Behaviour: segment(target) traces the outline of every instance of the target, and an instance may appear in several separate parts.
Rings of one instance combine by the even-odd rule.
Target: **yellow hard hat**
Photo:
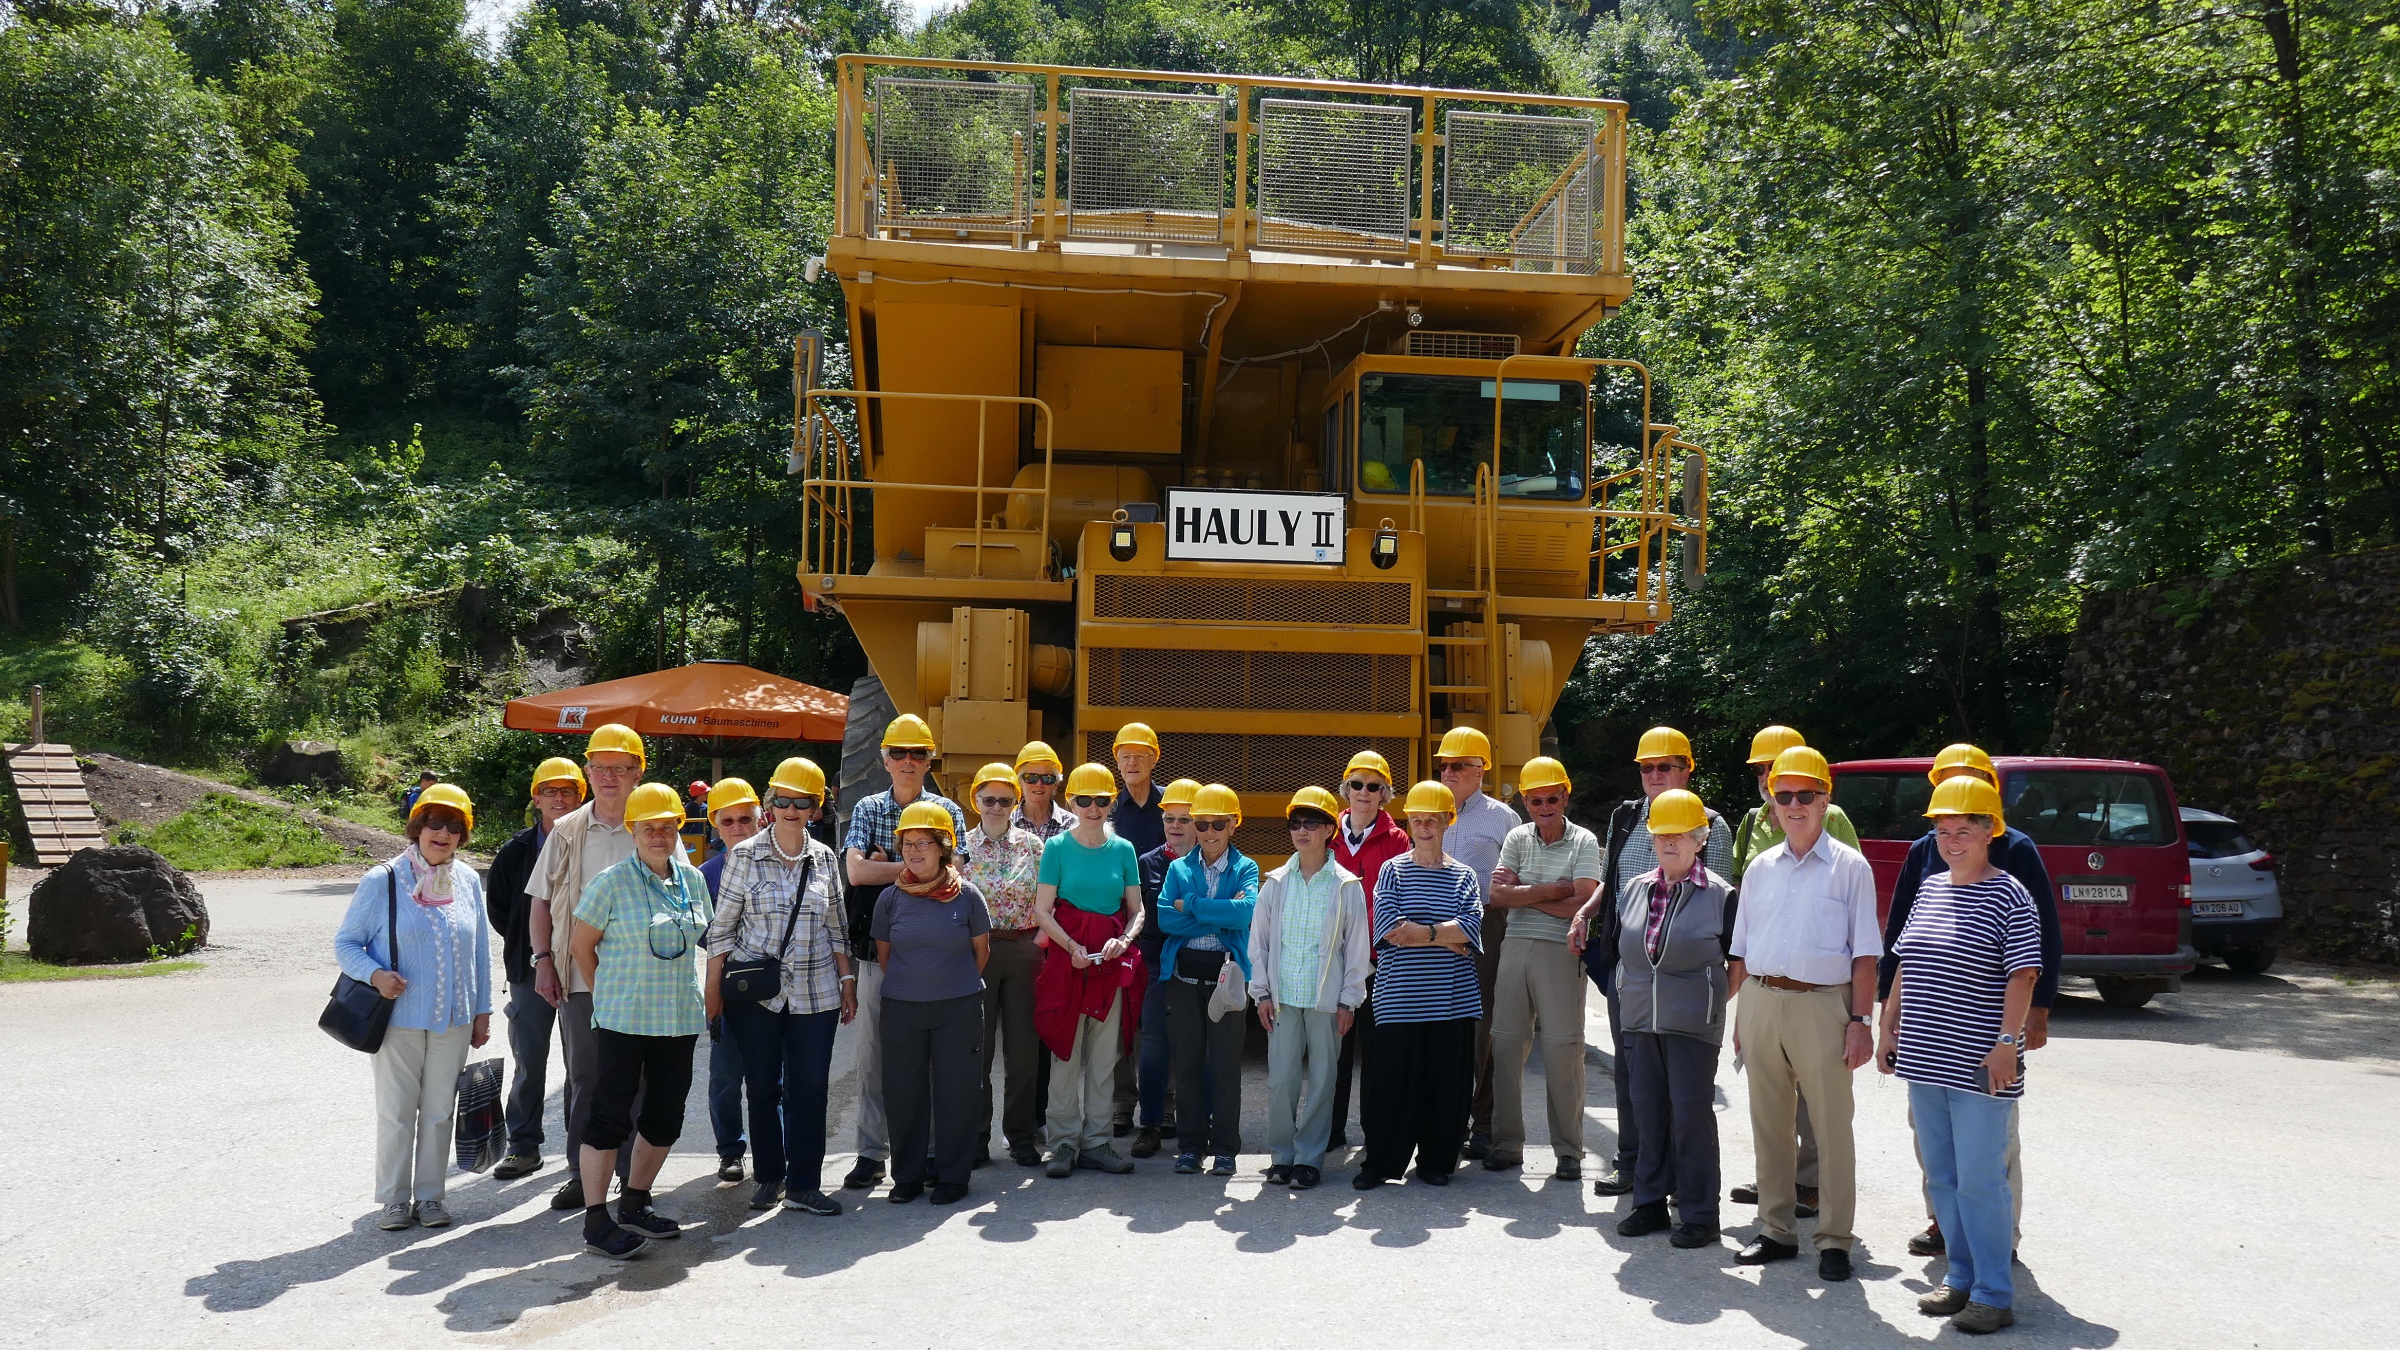
[[[543,761],[534,771],[528,795],[537,794],[543,786],[551,782],[570,781],[576,786],[579,800],[588,796],[588,785],[581,769],[573,760],[565,757],[551,757]]]
[[[1046,763],[1056,770],[1064,771],[1063,765],[1056,752],[1045,742],[1037,740],[1027,742],[1016,755],[1014,762],[1015,769],[1021,772],[1031,765]]]
[[[1397,491],[1398,486],[1390,467],[1378,460],[1366,460],[1361,467],[1360,474],[1362,485],[1371,491]]]
[[[642,739],[633,729],[618,723],[608,723],[594,730],[587,742],[585,757],[586,763],[595,753],[621,753],[633,756],[637,761],[637,767],[646,768],[646,753]]]
[[[1353,755],[1344,770],[1345,778],[1364,770],[1373,772],[1381,776],[1387,785],[1393,780],[1389,765],[1384,756],[1372,749],[1362,749]]]
[[[1552,757],[1538,757],[1527,762],[1520,772],[1517,786],[1520,793],[1554,786],[1573,791],[1570,776],[1561,762]]]
[[[1200,788],[1192,805],[1192,812],[1195,816],[1230,817],[1238,824],[1243,817],[1239,795],[1227,785],[1211,783]]]
[[[888,723],[882,734],[881,743],[882,748],[924,748],[930,751],[934,748],[934,741],[929,727],[924,719],[914,714],[901,714]]]
[[[755,791],[747,781],[738,777],[729,777],[718,781],[709,789],[706,800],[706,812],[712,822],[719,811],[727,807],[747,803],[755,806],[759,804],[759,799]]]
[[[1456,811],[1456,799],[1450,788],[1436,781],[1426,780],[1412,786],[1405,797],[1403,815],[1424,814],[1436,814],[1454,819]]]
[[[813,797],[822,801],[826,794],[826,779],[822,768],[810,759],[802,757],[789,757],[780,762],[774,772],[769,784],[770,794]]]
[[[1670,758],[1680,758],[1688,763],[1693,760],[1692,748],[1686,735],[1675,728],[1662,726],[1647,730],[1640,739],[1635,756],[1636,761]]]
[[[1772,764],[1784,750],[1805,745],[1805,740],[1801,733],[1790,727],[1779,725],[1771,725],[1754,734],[1747,761],[1751,765]]]
[[[2003,803],[1998,788],[1989,781],[1963,774],[1938,783],[1935,787],[1928,807],[1924,813],[1928,817],[1959,815],[1983,815],[1992,818],[1992,835],[1997,838],[2007,829],[2003,817]]]
[[[1197,780],[1185,778],[1174,780],[1163,790],[1160,807],[1180,805],[1188,808],[1192,806],[1202,786]]]
[[[1445,733],[1436,752],[1436,758],[1464,759],[1469,758],[1479,759],[1488,768],[1492,762],[1492,751],[1489,739],[1483,732],[1473,727],[1460,726],[1452,728]]]
[[[1114,796],[1116,792],[1116,781],[1112,770],[1096,763],[1086,763],[1076,767],[1068,776],[1066,793],[1070,798],[1076,796]]]
[[[1337,820],[1342,816],[1342,808],[1330,791],[1319,786],[1307,786],[1295,791],[1287,807],[1287,814],[1302,809],[1315,811]]]
[[[895,828],[895,838],[911,830],[929,830],[937,832],[954,847],[956,843],[955,822],[946,808],[934,802],[919,800],[905,807]]]
[[[1123,725],[1117,732],[1112,745],[1112,752],[1131,746],[1146,748],[1155,756],[1162,754],[1158,738],[1150,726],[1140,722],[1130,722]]]
[[[1021,796],[1015,769],[1006,763],[995,761],[983,765],[974,775],[969,788],[970,797],[974,796],[986,782],[1003,783],[1011,789],[1012,794]]]
[[[472,832],[474,825],[473,805],[467,793],[457,785],[449,783],[435,783],[423,791],[409,811],[410,821],[429,807],[440,806],[456,810],[463,816],[468,833]]]
[[[1770,787],[1774,780],[1785,776],[1806,778],[1816,782],[1829,791],[1831,787],[1829,766],[1821,752],[1806,746],[1795,746],[1781,752],[1774,761],[1769,774]]]
[[[623,822],[628,825],[649,820],[672,820],[679,823],[687,818],[684,806],[674,788],[664,783],[646,782],[637,785],[628,797]]]
[[[1652,834],[1683,834],[1709,826],[1705,805],[1698,796],[1686,790],[1672,789],[1661,793],[1649,803],[1646,825]]]
[[[1956,769],[1966,769],[1981,775],[1987,783],[1996,784],[1997,778],[1996,771],[1989,755],[1977,746],[1966,743],[1955,743],[1944,748],[1937,754],[1928,773],[1928,779],[1938,785]]]

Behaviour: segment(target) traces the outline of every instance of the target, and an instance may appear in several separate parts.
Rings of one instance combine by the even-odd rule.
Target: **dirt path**
[[[401,836],[323,813],[300,808],[270,795],[98,751],[77,756],[91,765],[84,773],[96,815],[111,832],[120,824],[157,825],[182,813],[208,793],[219,793],[291,813],[346,850],[376,860],[391,857],[407,845]]]

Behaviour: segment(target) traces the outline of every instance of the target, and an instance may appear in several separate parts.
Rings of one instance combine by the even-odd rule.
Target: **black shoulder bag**
[[[806,889],[813,872],[814,853],[805,858],[783,938],[775,956],[727,961],[721,973],[720,989],[725,998],[761,1003],[773,1000],[782,993],[782,957],[787,952],[799,914],[807,902]]]
[[[359,981],[342,972],[338,978],[317,1025],[345,1046],[369,1054],[377,1053],[385,1038],[395,1000],[385,998],[371,983]],[[396,874],[387,866],[387,930],[388,968],[396,970],[397,916]]]

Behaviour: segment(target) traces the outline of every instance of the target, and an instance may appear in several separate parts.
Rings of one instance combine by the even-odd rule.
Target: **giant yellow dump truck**
[[[1456,724],[1489,734],[1503,791],[1530,756],[1590,633],[1648,631],[1668,617],[1667,572],[1705,568],[1705,465],[1671,428],[1650,423],[1646,371],[1574,355],[1579,337],[1624,304],[1624,103],[1296,79],[849,56],[838,58],[838,202],[826,258],[848,305],[848,388],[827,388],[815,340],[798,344],[793,469],[804,477],[803,591],[850,622],[894,710],[922,714],[936,730],[945,785],[1039,736],[1073,760],[1106,760],[1117,727],[1139,719],[1163,738],[1162,776],[1222,781],[1244,794],[1243,850],[1272,859],[1289,851],[1279,817],[1292,788],[1334,782],[1353,750],[1373,746],[1405,781],[1427,773],[1432,745]]]

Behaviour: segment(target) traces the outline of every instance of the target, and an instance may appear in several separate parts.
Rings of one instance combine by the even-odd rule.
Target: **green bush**
[[[176,867],[189,871],[226,871],[321,865],[340,861],[341,850],[314,827],[281,810],[213,792],[181,814],[154,827],[126,826],[119,831],[117,843],[151,848]]]

